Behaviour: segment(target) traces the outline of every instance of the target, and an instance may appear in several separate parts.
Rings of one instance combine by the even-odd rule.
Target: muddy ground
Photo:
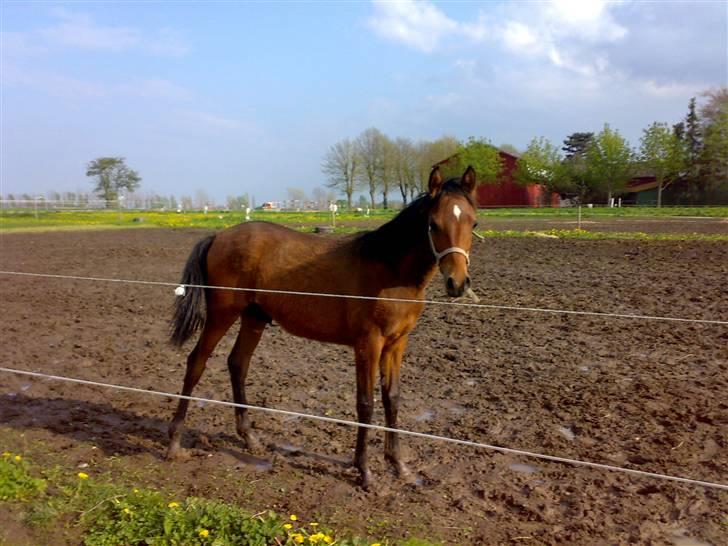
[[[232,410],[196,403],[191,407],[185,441],[193,456],[185,462],[164,462],[166,427],[176,402],[163,398],[3,374],[0,380],[0,448],[26,452],[40,464],[88,465],[89,473],[109,470],[133,484],[162,486],[182,495],[197,495],[236,502],[255,512],[271,508],[371,536],[420,536],[456,544],[728,544],[728,492],[405,437],[406,457],[419,476],[420,486],[407,486],[392,476],[382,462],[382,434],[372,434],[370,456],[379,484],[369,493],[356,487],[356,473],[344,464],[352,454],[355,432],[346,427],[262,414],[252,416],[267,450],[252,454],[241,449],[234,433]],[[726,326],[451,307],[429,305],[413,333],[403,366],[402,428],[712,482],[728,483],[728,330]],[[471,272],[482,303],[728,320],[728,243],[591,241],[529,238],[488,240],[474,248]],[[170,348],[166,338],[173,288],[2,276],[0,330],[2,366],[179,393],[187,351]],[[20,234],[0,236],[0,269],[128,279],[176,281],[190,250],[204,231],[146,230]],[[349,349],[301,340],[270,326],[254,357],[247,388],[250,403],[355,419],[353,359]],[[225,360],[233,340],[232,332],[219,346],[194,394],[231,400]],[[439,279],[430,287],[428,297],[445,300]],[[12,517],[1,511],[0,528]],[[374,421],[384,423],[379,405]]]

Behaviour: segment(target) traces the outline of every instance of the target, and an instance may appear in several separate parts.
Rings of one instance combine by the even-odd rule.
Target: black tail
[[[183,272],[180,284],[185,285],[185,294],[176,298],[170,338],[171,343],[176,346],[182,346],[189,337],[205,324],[206,316],[205,288],[191,287],[186,285],[207,285],[206,265],[207,255],[215,236],[211,235],[199,241],[192,250]]]

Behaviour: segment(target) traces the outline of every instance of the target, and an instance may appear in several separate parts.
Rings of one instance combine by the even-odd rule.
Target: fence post
[[[578,207],[578,216],[577,229],[580,230],[581,230],[581,204],[579,204]]]

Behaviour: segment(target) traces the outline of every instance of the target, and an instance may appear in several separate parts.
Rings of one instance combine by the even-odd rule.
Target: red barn
[[[531,207],[552,206],[559,206],[559,194],[551,193],[550,200],[545,194],[545,188],[541,185],[537,184],[519,185],[515,179],[515,171],[517,166],[518,156],[499,149],[498,152],[502,161],[502,169],[496,182],[480,180],[477,190],[477,198],[478,206],[482,208],[492,207],[527,206]],[[438,163],[443,164],[447,163],[451,157]]]

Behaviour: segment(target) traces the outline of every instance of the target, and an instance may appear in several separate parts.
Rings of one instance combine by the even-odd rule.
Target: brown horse
[[[422,300],[426,287],[439,266],[449,296],[459,297],[471,286],[468,274],[469,255],[476,218],[474,199],[477,175],[470,166],[461,178],[444,182],[437,167],[431,171],[428,191],[378,229],[343,240],[304,234],[267,222],[251,222],[232,227],[200,241],[192,250],[180,284],[261,289]],[[189,396],[202,375],[207,360],[217,343],[239,317],[242,324],[228,362],[235,403],[246,404],[245,386],[250,360],[267,324],[274,320],[289,333],[316,340],[352,346],[355,352],[358,421],[370,424],[373,408],[373,388],[379,371],[387,427],[397,428],[400,367],[407,340],[425,304],[417,303],[188,287],[185,296],[177,298],[171,340],[180,347],[200,326],[204,329],[193,351],[189,354],[182,394]],[[367,488],[372,480],[366,459],[368,428],[359,427],[354,462],[360,473],[362,485]],[[169,458],[174,458],[180,451],[181,428],[189,401],[182,398],[169,428]],[[397,434],[385,433],[385,456],[401,477],[412,477],[401,458]],[[237,431],[249,449],[257,446],[245,408],[235,408]]]

